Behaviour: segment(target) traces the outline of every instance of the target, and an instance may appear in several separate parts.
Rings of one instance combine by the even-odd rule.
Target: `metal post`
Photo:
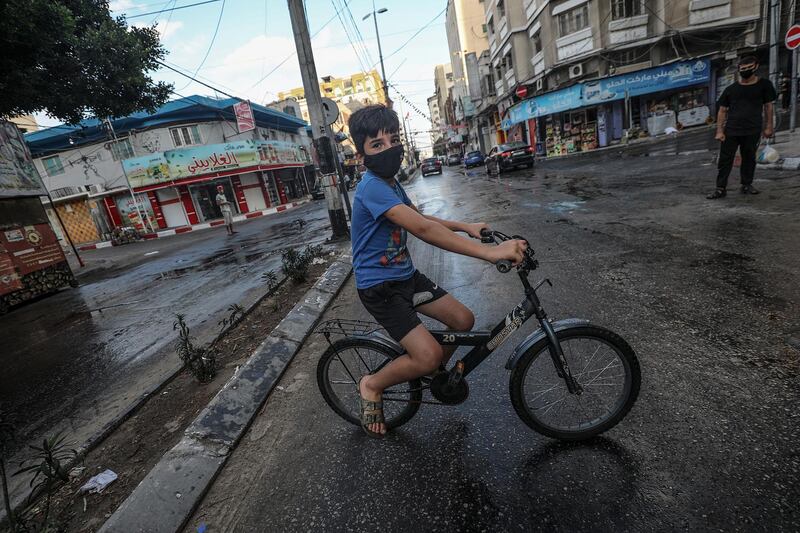
[[[45,191],[49,200],[52,209],[61,227],[63,233],[70,245],[79,263],[80,267],[85,267],[85,265],[66,228],[59,214],[51,196],[49,191],[45,187]]]
[[[797,48],[792,50],[792,58],[791,87],[790,126],[791,133],[795,131],[796,121],[797,93],[798,88],[797,83],[798,57],[798,53]]]
[[[388,106],[391,107],[392,102],[390,98],[389,99],[387,80],[385,70],[379,33],[377,22],[377,13],[375,8],[375,4],[374,0],[373,1],[373,6],[372,17],[373,17],[377,43],[379,52],[379,56],[381,68],[382,80],[384,95]]]
[[[126,183],[137,213],[143,226],[143,230],[145,230],[145,219],[139,207],[138,202],[130,182],[122,160],[120,160],[121,167]],[[119,142],[112,124],[109,118],[106,118],[106,122],[115,144]],[[148,223],[149,223],[151,232],[155,231],[152,225],[152,220],[151,222],[148,217]]]
[[[770,38],[769,61],[769,79],[776,88],[778,85],[778,48],[779,36],[780,14],[780,0],[770,0]]]
[[[315,141],[321,137],[328,137],[333,147],[337,146],[329,128],[325,123],[321,96],[305,12],[303,0],[287,0],[305,96],[312,128],[312,135]],[[333,238],[345,237],[349,234],[341,197],[332,187],[325,187],[325,193],[328,206]],[[327,177],[324,181],[328,182],[331,178]],[[334,158],[337,158],[334,149]]]

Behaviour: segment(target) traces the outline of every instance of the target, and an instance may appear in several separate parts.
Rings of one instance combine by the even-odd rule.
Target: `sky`
[[[203,81],[232,95],[263,104],[276,100],[278,92],[302,86],[286,0],[218,0],[202,5],[142,16],[138,15],[197,3],[204,0],[110,0],[112,15],[126,15],[129,25],[155,25],[168,52],[165,62]],[[423,113],[428,114],[427,98],[434,93],[433,73],[435,65],[448,62],[449,54],[445,30],[445,0],[376,0],[375,9],[387,8],[388,12],[377,15],[387,79]],[[360,35],[354,32],[343,0],[306,0],[306,7],[318,76],[340,77],[375,67],[380,71],[373,18],[362,21],[362,17],[372,12],[373,0],[348,0],[347,5]],[[414,135],[419,148],[430,150],[429,121],[401,101],[395,89],[389,88],[397,112],[409,113],[408,130],[423,132]],[[197,94],[214,96],[213,90],[163,68],[152,74],[155,79],[173,83],[175,92],[185,96]],[[37,120],[45,127],[59,122],[38,113]],[[354,40],[351,45],[336,10],[340,11]],[[424,27],[414,39],[414,33]]]

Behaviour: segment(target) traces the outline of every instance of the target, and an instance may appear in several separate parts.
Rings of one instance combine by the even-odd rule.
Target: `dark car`
[[[479,151],[471,151],[465,155],[463,160],[465,168],[469,168],[477,166],[480,166],[484,164],[484,155]]]
[[[448,166],[452,166],[461,164],[462,160],[461,156],[458,154],[451,154],[447,156],[447,164]]]
[[[442,164],[439,159],[434,157],[423,160],[421,167],[421,173],[423,177],[424,177],[430,174],[437,174],[441,175],[443,171],[442,168]]]
[[[485,160],[486,169],[488,174],[501,173],[508,170],[520,167],[534,168],[534,149],[529,145],[523,142],[517,141],[499,145],[491,149]]]

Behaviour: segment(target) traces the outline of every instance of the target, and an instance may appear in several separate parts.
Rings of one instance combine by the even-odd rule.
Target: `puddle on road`
[[[544,208],[554,213],[564,213],[573,211],[581,208],[586,201],[580,200],[578,201],[565,201],[549,203]]]
[[[198,264],[190,266],[173,269],[159,273],[155,276],[154,280],[175,279],[180,278],[189,273],[207,271],[222,265],[239,264],[248,264],[276,253],[275,251],[267,251],[251,253],[244,255],[237,255],[235,250],[231,248],[227,248],[217,252],[210,256],[204,259]],[[242,251],[247,246],[241,246],[238,251]]]

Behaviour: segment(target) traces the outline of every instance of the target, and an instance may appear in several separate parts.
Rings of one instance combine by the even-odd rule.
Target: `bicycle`
[[[637,399],[641,380],[640,367],[635,352],[623,338],[609,329],[591,324],[588,320],[571,318],[555,321],[548,319],[536,292],[544,283],[553,286],[549,279],[544,279],[533,287],[527,277],[539,264],[530,245],[517,269],[526,297],[490,331],[468,331],[430,330],[440,345],[473,346],[471,350],[450,368],[430,378],[415,379],[384,390],[384,413],[388,430],[396,428],[409,421],[423,404],[456,405],[465,402],[470,392],[465,378],[531,317],[535,317],[541,326],[516,346],[504,367],[511,371],[509,386],[512,405],[523,422],[536,431],[551,438],[575,441],[591,438],[612,428],[626,416]],[[400,344],[382,333],[380,324],[359,320],[333,319],[322,323],[316,331],[325,336],[329,346],[318,362],[317,371],[318,386],[327,404],[346,421],[360,426],[358,381],[366,373],[374,373],[405,352]],[[509,236],[497,231],[483,230],[481,242],[495,244],[511,239],[525,239],[520,236]],[[506,273],[512,269],[511,262],[504,260],[495,264],[499,272]],[[589,351],[575,353],[580,343],[589,344]],[[422,399],[424,390],[428,390],[435,401]],[[570,412],[576,420],[570,424],[565,421]],[[332,341],[334,335],[344,336]]]

